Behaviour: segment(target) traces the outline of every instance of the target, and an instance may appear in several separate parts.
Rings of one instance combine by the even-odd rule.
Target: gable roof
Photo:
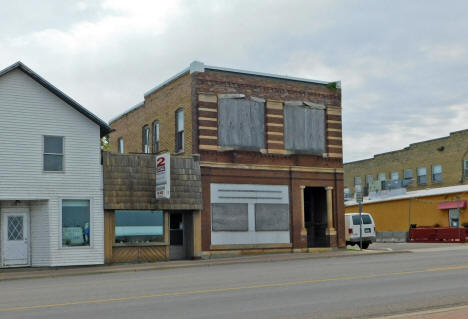
[[[12,65],[0,71],[0,77],[14,70],[19,69],[21,70],[35,80],[40,84],[73,108],[94,122],[100,126],[100,133],[101,137],[107,134],[113,130],[108,124],[92,113],[70,97],[54,86],[46,80],[39,75],[33,71],[20,61],[18,61]]]

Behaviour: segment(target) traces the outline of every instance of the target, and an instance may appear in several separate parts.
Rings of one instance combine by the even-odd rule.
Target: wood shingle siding
[[[171,157],[171,198],[168,200],[156,200],[155,193],[156,156],[147,154],[119,154],[108,152],[103,152],[104,186],[104,203],[106,210],[124,209],[127,210],[165,210],[169,209],[176,210],[200,210],[202,207],[201,194],[200,165],[197,157]]]

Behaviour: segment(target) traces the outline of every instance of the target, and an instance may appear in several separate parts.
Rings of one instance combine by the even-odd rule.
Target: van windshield
[[[369,215],[367,214],[362,214],[362,220],[363,224],[372,224],[372,221]],[[359,225],[360,223],[359,219],[359,215],[353,215],[352,217],[354,226],[355,225]]]

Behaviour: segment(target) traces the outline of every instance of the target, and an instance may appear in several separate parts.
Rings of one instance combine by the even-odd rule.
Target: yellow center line
[[[7,312],[38,309],[62,307],[76,305],[94,304],[103,303],[149,299],[172,296],[179,296],[203,294],[216,293],[235,291],[268,288],[293,286],[298,285],[310,284],[339,281],[345,281],[363,279],[368,279],[408,275],[423,273],[447,271],[453,270],[468,269],[468,265],[461,265],[457,266],[452,266],[437,268],[432,268],[421,270],[388,273],[365,275],[348,276],[332,278],[310,280],[294,281],[274,283],[268,283],[244,286],[229,287],[223,288],[204,289],[188,291],[171,292],[145,295],[110,298],[88,300],[65,302],[66,303],[49,304],[4,308],[0,308],[0,312]]]

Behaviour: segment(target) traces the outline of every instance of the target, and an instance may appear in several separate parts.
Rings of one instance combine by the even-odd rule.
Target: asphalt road
[[[80,318],[233,318],[363,318],[443,307],[468,304],[468,245],[454,249],[436,248],[418,252],[299,260],[242,264],[122,273],[8,281],[0,282],[0,319],[12,318]]]

